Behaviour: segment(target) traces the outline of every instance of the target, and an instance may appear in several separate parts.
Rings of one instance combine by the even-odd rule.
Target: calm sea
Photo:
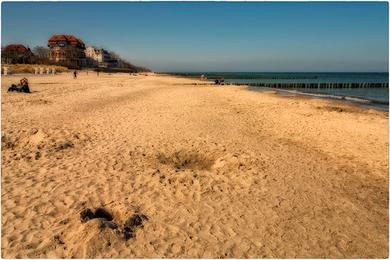
[[[210,80],[222,77],[229,83],[247,84],[270,83],[389,83],[389,77],[388,73],[268,73],[246,72],[211,72],[209,73],[175,73],[175,74],[188,77],[198,77],[203,74]],[[389,101],[389,88],[329,88],[325,89],[293,89],[297,91],[346,97],[359,98],[388,105]]]

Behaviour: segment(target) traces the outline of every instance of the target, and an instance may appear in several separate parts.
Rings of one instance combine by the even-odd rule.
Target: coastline
[[[32,94],[7,93],[8,86],[21,78],[17,75],[2,77],[2,257],[93,258],[294,258],[381,258],[388,257],[388,113],[330,100],[276,95],[274,90],[261,92],[250,91],[244,86],[218,86],[193,79],[149,74],[142,75],[81,73],[75,80],[71,73],[28,77]],[[79,213],[85,209],[103,207],[112,213],[114,220],[121,228],[131,214],[145,214],[148,218],[132,239],[126,241],[109,228],[102,229],[98,218],[82,224]]]
[[[324,99],[326,100],[359,106],[359,107],[367,109],[373,109],[384,112],[389,112],[389,102],[385,101],[376,100],[363,98],[359,96],[347,95],[342,95],[332,94],[324,92],[319,92],[315,93],[311,92],[306,92],[301,90],[276,88],[268,87],[253,86],[249,84],[239,84],[235,83],[225,82],[224,86],[233,86],[240,87],[244,86],[250,91],[260,92],[267,91],[275,91],[275,95],[288,96],[304,96],[308,98]],[[193,84],[198,86],[203,85],[210,85],[219,86],[214,84],[213,80],[209,79],[205,80],[201,80],[197,77],[174,74],[165,73],[158,75],[175,77],[185,79],[190,79],[198,82]]]
[[[384,72],[311,72],[306,73],[302,72],[228,72],[188,73],[182,73],[172,73],[169,75],[197,80],[202,75],[207,75],[207,81],[213,83],[216,78],[223,77],[225,80],[225,85],[246,86],[251,90],[260,91],[263,89],[274,89],[279,94],[291,93],[292,94],[346,101],[359,104],[368,104],[364,107],[372,107],[384,111],[388,110],[389,101],[388,92],[388,73]]]
[[[283,96],[292,96],[290,97],[299,96],[304,96],[310,98],[324,99],[333,101],[338,102],[343,102],[347,104],[350,104],[369,109],[374,109],[385,112],[389,112],[389,102],[383,102],[376,100],[365,99],[360,97],[350,95],[348,96],[337,95],[326,93],[319,93],[321,92],[315,93],[305,92],[297,90],[291,90],[274,88],[260,87],[256,87],[248,86],[248,89],[252,91],[267,91],[272,90],[276,92],[276,94]]]

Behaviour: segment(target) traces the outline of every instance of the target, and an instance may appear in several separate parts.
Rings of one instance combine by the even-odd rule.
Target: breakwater
[[[335,88],[340,89],[365,88],[388,88],[390,84],[386,83],[244,83],[226,83],[224,84],[231,85],[245,85],[261,87],[277,88],[292,89],[297,88],[304,89],[302,88],[313,89],[323,89],[330,88],[328,89]]]

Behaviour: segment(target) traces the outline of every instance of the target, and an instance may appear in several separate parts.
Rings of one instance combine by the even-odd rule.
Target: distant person
[[[75,70],[73,74],[74,74],[74,79],[77,79],[77,71]]]
[[[97,75],[99,78],[99,70],[97,70]]]

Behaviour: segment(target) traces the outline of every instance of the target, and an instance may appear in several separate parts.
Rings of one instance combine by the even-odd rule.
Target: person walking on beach
[[[77,71],[75,70],[73,74],[74,74],[74,79],[77,79]]]

